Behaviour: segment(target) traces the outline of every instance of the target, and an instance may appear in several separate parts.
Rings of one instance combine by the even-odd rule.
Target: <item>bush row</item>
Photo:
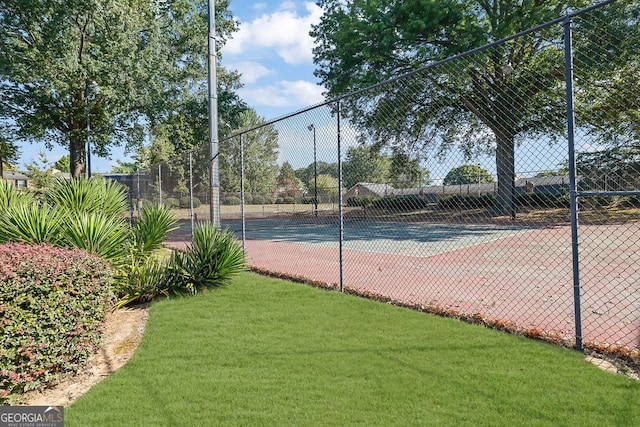
[[[10,403],[15,396],[51,381],[61,374],[72,372],[87,361],[99,343],[101,329],[107,313],[114,305],[114,297],[111,291],[112,272],[106,261],[81,249],[55,248],[49,244],[29,245],[21,243],[7,243],[0,246],[0,325],[3,332],[0,336],[0,403]]]

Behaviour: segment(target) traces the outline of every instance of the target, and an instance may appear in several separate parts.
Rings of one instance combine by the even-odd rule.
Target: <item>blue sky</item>
[[[240,24],[239,30],[222,50],[222,65],[230,69],[236,69],[242,73],[243,88],[238,91],[241,98],[261,116],[267,120],[276,118],[301,108],[321,102],[323,89],[317,85],[317,80],[313,74],[314,68],[312,58],[313,41],[309,35],[312,23],[320,22],[321,10],[311,1],[290,1],[274,0],[258,1],[232,0],[230,9]],[[38,151],[44,151],[48,160],[54,162],[69,151],[63,147],[55,146],[52,151],[47,151],[40,145],[26,143],[21,147],[22,157],[18,165],[20,169],[37,157]],[[112,159],[106,159],[92,156],[92,172],[108,172],[117,159],[127,160],[122,148],[115,147],[112,151]]]

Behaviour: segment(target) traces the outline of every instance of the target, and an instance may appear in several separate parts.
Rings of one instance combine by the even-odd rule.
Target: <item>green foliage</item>
[[[32,193],[23,192],[19,191],[11,185],[9,181],[0,180],[0,212],[11,205],[18,204],[30,204],[35,203]]]
[[[485,169],[477,165],[466,164],[461,166],[451,169],[447,174],[443,181],[444,185],[478,184],[489,183],[495,182],[495,181],[489,172]]]
[[[119,219],[101,213],[85,211],[76,215],[74,219],[61,229],[61,242],[66,246],[84,249],[91,253],[95,253],[116,265],[120,265],[129,253],[127,246],[130,231],[123,217]]]
[[[381,198],[373,196],[364,196],[359,195],[355,196],[349,197],[346,201],[347,206],[352,207],[366,207],[371,205],[376,204],[381,202]]]
[[[347,151],[346,159],[343,164],[343,184],[346,188],[350,188],[360,182],[373,183],[384,183],[388,180],[391,163],[389,157],[382,154],[374,147],[361,146],[357,147],[350,147]]]
[[[61,240],[61,229],[65,224],[69,224],[61,211],[44,204],[34,203],[15,203],[9,205],[0,212],[0,243],[11,241],[16,242],[22,241],[31,244],[44,243],[59,244]]]
[[[146,118],[152,125],[153,139],[165,137],[188,146],[206,139],[206,107],[207,37],[202,37],[201,29],[207,27],[206,2],[187,1],[153,2],[138,0],[123,2],[108,2],[101,0],[74,1],[43,0],[36,2],[20,0],[0,2],[0,67],[2,78],[0,85],[3,101],[0,105],[0,118],[10,117],[16,121],[17,133],[24,138],[43,141],[49,148],[55,143],[69,148],[71,174],[77,177],[85,172],[87,120],[86,107],[90,108],[92,154],[108,155],[111,146],[125,144],[133,148],[144,141],[145,133],[140,123]],[[243,105],[235,93],[239,80],[237,73],[230,73],[218,66],[220,111],[227,122]],[[216,38],[219,49],[236,27],[236,23],[228,9],[229,0],[217,0],[216,5]],[[92,89],[94,81],[100,90]]]
[[[259,194],[257,194],[252,196],[252,200],[251,203],[255,205],[273,204],[276,202],[275,201],[272,197]]]
[[[210,223],[203,223],[196,226],[193,232],[193,241],[186,252],[174,251],[168,266],[168,282],[172,294],[195,293],[203,289],[220,287],[228,284],[233,276],[244,270],[246,261],[243,248],[237,241],[233,233],[229,231],[220,231]]]
[[[68,179],[58,178],[53,180],[45,193],[46,199],[51,205],[66,210],[70,216],[76,215],[83,212],[103,214],[108,217],[121,218],[127,210],[127,195],[125,187],[117,182],[96,177],[90,179],[74,178]]]
[[[177,220],[168,207],[161,205],[147,204],[142,207],[134,228],[132,245],[135,253],[140,256],[145,256],[161,248],[164,241],[166,240],[168,233],[176,229]]]
[[[118,289],[120,296],[118,307],[138,301],[146,301],[161,296],[183,295],[194,294],[204,289],[221,287],[227,285],[232,277],[244,269],[246,264],[244,250],[230,231],[220,232],[212,224],[204,223],[196,226],[192,244],[184,251],[174,251],[168,260],[163,260],[153,257],[148,257],[144,263],[134,262],[126,268],[126,273],[119,281]]]
[[[549,193],[518,193],[515,198],[516,206],[521,207],[527,207],[540,209],[553,208],[570,208],[570,193],[559,193],[555,194]]]
[[[241,204],[241,200],[240,197],[234,196],[228,196],[224,198],[224,204],[227,205],[239,205]]]
[[[278,151],[278,133],[273,125],[262,126],[266,122],[252,109],[247,109],[240,114],[236,131],[240,131],[253,128],[260,128],[243,134],[242,139],[244,154],[244,176],[245,182],[244,187],[246,193],[266,192],[273,183],[278,173],[277,159]],[[240,192],[240,174],[241,162],[239,137],[220,142],[220,184],[223,192]]]
[[[165,199],[163,199],[163,205],[164,205],[169,208],[179,208],[180,206],[180,200],[176,198],[173,198],[169,197]]]
[[[496,199],[496,194],[466,195],[460,195],[452,195],[446,196],[438,200],[438,208],[446,210],[472,209],[487,208],[494,206]]]
[[[371,207],[385,209],[393,211],[410,211],[423,209],[429,205],[429,203],[425,197],[417,195],[412,195],[408,196],[394,196],[381,198],[373,201]]]
[[[69,155],[64,155],[53,164],[53,167],[61,172],[69,173],[70,171],[70,159]]]
[[[61,374],[70,373],[81,367],[93,353],[100,340],[101,327],[106,314],[113,305],[113,296],[111,292],[111,271],[105,261],[84,251],[55,248],[49,245],[30,245],[19,243],[0,245],[0,324],[3,332],[0,336],[0,403],[11,403],[15,396],[51,381]]]

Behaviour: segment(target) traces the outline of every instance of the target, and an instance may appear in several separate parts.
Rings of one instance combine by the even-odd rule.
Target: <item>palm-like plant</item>
[[[168,233],[176,229],[176,219],[171,210],[162,205],[149,204],[142,207],[139,217],[136,222],[132,241],[132,245],[135,253],[142,255],[150,253],[162,247],[162,243],[166,240]]]
[[[9,207],[10,205],[28,203],[32,203],[34,200],[32,194],[23,192],[17,190],[7,181],[0,179],[0,209],[4,209]]]
[[[106,180],[99,177],[93,177],[90,179],[85,179],[73,178],[69,179],[57,178],[48,189],[45,194],[46,199],[50,204],[66,210],[71,213],[92,212],[99,212],[107,216],[121,217],[127,212],[127,197],[125,187],[114,181]]]
[[[180,294],[185,292],[194,293],[201,289],[221,287],[227,285],[233,276],[245,268],[246,262],[244,250],[230,231],[220,231],[210,223],[205,223],[195,226],[192,245],[184,252],[174,252],[169,263],[168,274],[172,293]]]
[[[12,203],[0,211],[0,243],[11,241],[22,241],[29,244],[50,243],[55,245],[60,242],[60,227],[62,223],[62,216],[60,211],[52,208],[45,204],[41,205],[34,202],[22,202],[18,203]]]
[[[61,241],[64,245],[84,249],[90,252],[95,253],[111,262],[116,266],[121,266],[129,252],[126,247],[130,232],[124,218],[115,218],[106,214],[94,212],[82,212],[76,215],[71,221],[65,222],[61,229]]]

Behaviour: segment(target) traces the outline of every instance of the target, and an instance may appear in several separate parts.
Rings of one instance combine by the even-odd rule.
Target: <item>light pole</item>
[[[94,96],[98,94],[100,90],[98,84],[94,81],[90,84],[87,79],[85,89],[86,115],[86,132],[87,136],[86,147],[86,161],[87,159],[86,175],[87,179],[91,178],[91,165],[90,142],[90,132],[91,128],[90,123],[90,115],[89,86],[91,86],[92,91]]]
[[[313,145],[314,167],[314,203],[315,209],[314,209],[316,218],[318,215],[318,204],[317,181],[317,172],[316,137],[316,129],[313,123],[308,126],[308,130],[313,132]]]

